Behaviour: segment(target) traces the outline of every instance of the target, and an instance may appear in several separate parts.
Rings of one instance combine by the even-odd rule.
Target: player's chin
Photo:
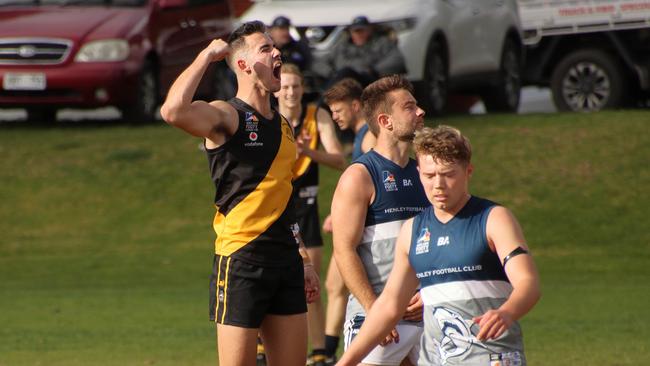
[[[268,84],[268,90],[273,93],[280,91],[281,87],[280,80],[278,79],[272,78]]]

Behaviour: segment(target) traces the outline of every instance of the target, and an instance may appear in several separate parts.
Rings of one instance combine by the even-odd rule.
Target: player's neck
[[[391,137],[384,135],[380,135],[374,148],[375,151],[384,157],[392,161],[399,166],[404,167],[408,164],[410,151],[411,151],[411,142],[403,141],[396,141],[389,138]]]
[[[255,109],[259,114],[268,119],[271,119],[273,116],[273,112],[271,108],[270,101],[270,92],[262,89],[253,85],[240,85],[236,97],[238,98]]]
[[[434,206],[434,213],[436,217],[440,222],[445,223],[451,221],[466,204],[470,200],[471,196],[469,193],[466,193],[463,198],[463,199],[458,202],[454,207],[442,208],[438,208]]]
[[[359,132],[359,131],[366,123],[365,119],[361,118],[358,118],[355,123],[354,130],[355,134]]]
[[[302,104],[300,103],[295,106],[296,107],[291,107],[284,105],[281,102],[279,105],[279,110],[281,115],[288,119],[288,120],[294,127],[300,124],[300,118],[302,114]]]

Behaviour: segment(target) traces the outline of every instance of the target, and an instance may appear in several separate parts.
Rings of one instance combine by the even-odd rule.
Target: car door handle
[[[192,19],[190,19],[186,22],[188,22],[189,27],[195,27],[197,24],[196,20]]]
[[[184,29],[188,28],[189,25],[187,24],[189,23],[184,20],[180,22],[180,26],[183,30]]]

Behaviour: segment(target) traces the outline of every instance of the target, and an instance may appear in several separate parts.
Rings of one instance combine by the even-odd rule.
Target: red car
[[[212,39],[227,37],[233,27],[230,6],[226,0],[2,0],[0,7],[0,108],[26,108],[30,121],[54,121],[58,108],[94,108],[112,105],[120,108],[125,119],[131,121],[145,121],[154,119],[160,101],[173,81]],[[226,86],[233,84],[223,63],[215,64],[201,84],[198,94],[207,97],[225,97],[217,93],[233,93]]]

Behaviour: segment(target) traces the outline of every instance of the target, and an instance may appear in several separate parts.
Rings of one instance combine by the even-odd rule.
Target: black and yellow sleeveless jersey
[[[309,157],[305,155],[300,155],[296,161],[293,168],[294,182],[294,187],[297,189],[302,187],[317,186],[319,181],[318,164]],[[312,103],[307,104],[303,104],[303,111],[300,119],[301,123],[294,127],[294,135],[306,134],[311,136],[310,148],[316,150],[319,145],[319,139],[316,115],[317,111],[317,106]]]
[[[283,265],[295,261],[298,254],[297,243],[292,231],[295,220],[294,205],[292,199],[292,168],[296,159],[296,148],[292,129],[288,121],[275,112],[273,119],[269,120],[262,116],[250,106],[235,97],[228,102],[237,110],[239,117],[239,126],[233,136],[217,149],[206,149],[212,178],[216,188],[215,203],[217,210],[213,224],[217,237],[215,244],[215,252],[219,255],[235,257],[243,261],[259,265]]]

